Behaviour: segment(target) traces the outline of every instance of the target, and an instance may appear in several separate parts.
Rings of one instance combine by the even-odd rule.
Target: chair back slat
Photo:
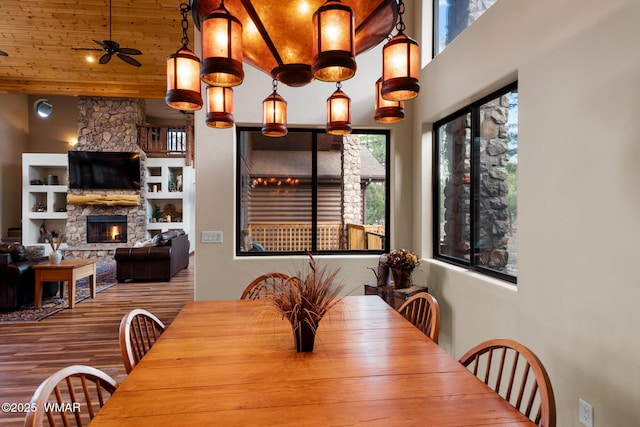
[[[250,299],[248,300],[264,299],[269,292],[273,292],[288,280],[289,276],[282,273],[274,272],[272,273],[264,274],[257,277],[246,287],[241,296],[240,299]]]
[[[25,426],[32,427],[40,427],[47,423],[51,426],[57,426],[56,418],[60,418],[63,426],[68,427],[73,425],[81,427],[89,424],[106,401],[106,392],[110,396],[114,393],[118,385],[115,380],[100,370],[85,365],[73,365],[58,371],[42,382],[35,392],[31,400],[31,405],[36,410],[32,412],[28,412],[25,418]],[[99,404],[94,403],[96,396],[103,396],[98,398]],[[96,386],[95,391],[92,385]],[[73,413],[72,417],[69,412]]]
[[[143,357],[151,348],[159,338],[165,329],[164,325],[156,316],[144,309],[135,309],[124,315],[121,321],[119,333],[121,354],[125,368],[128,374],[138,364]]]
[[[408,299],[402,304],[398,310],[404,317],[432,340],[437,343],[438,341],[440,325],[440,311],[438,302],[433,296],[425,292],[419,292]]]
[[[556,413],[555,400],[551,383],[548,374],[540,361],[534,353],[523,345],[515,341],[506,339],[497,339],[484,342],[470,349],[459,361],[476,376],[522,413],[541,427],[556,427]],[[499,359],[493,357],[494,351],[501,351]]]

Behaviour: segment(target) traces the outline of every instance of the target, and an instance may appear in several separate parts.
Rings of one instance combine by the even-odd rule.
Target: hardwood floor
[[[138,282],[120,283],[98,294],[95,299],[86,299],[75,306],[36,323],[21,323],[0,325],[0,403],[27,403],[41,381],[60,368],[74,364],[85,364],[101,369],[120,382],[125,378],[126,374],[119,350],[118,333],[120,320],[125,313],[134,308],[144,308],[154,313],[168,326],[186,302],[194,299],[194,257],[191,256],[189,268],[180,272],[169,282]],[[8,413],[3,410],[0,414],[0,426],[23,426],[24,413]]]

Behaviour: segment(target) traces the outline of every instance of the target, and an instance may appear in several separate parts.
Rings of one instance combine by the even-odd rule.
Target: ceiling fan
[[[140,67],[141,63],[129,55],[142,55],[141,51],[137,49],[124,47],[120,47],[120,44],[112,39],[112,1],[110,0],[109,3],[109,39],[100,41],[95,39],[93,40],[96,44],[100,45],[102,49],[92,48],[71,48],[75,50],[89,50],[104,51],[105,53],[100,57],[99,62],[101,64],[107,64],[111,59],[114,54],[123,61],[133,66]]]
[[[5,51],[0,51],[0,56],[9,56],[8,53],[4,52]]]

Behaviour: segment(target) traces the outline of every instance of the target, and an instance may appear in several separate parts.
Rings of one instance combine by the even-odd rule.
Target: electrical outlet
[[[580,423],[587,427],[593,427],[594,412],[593,408],[590,404],[583,400],[579,398],[579,419]]]

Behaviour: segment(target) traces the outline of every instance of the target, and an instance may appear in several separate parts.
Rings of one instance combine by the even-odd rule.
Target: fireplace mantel
[[[135,195],[119,194],[110,194],[106,195],[102,194],[67,194],[67,203],[71,205],[81,205],[104,206],[135,206],[140,205],[140,196],[136,194]]]

